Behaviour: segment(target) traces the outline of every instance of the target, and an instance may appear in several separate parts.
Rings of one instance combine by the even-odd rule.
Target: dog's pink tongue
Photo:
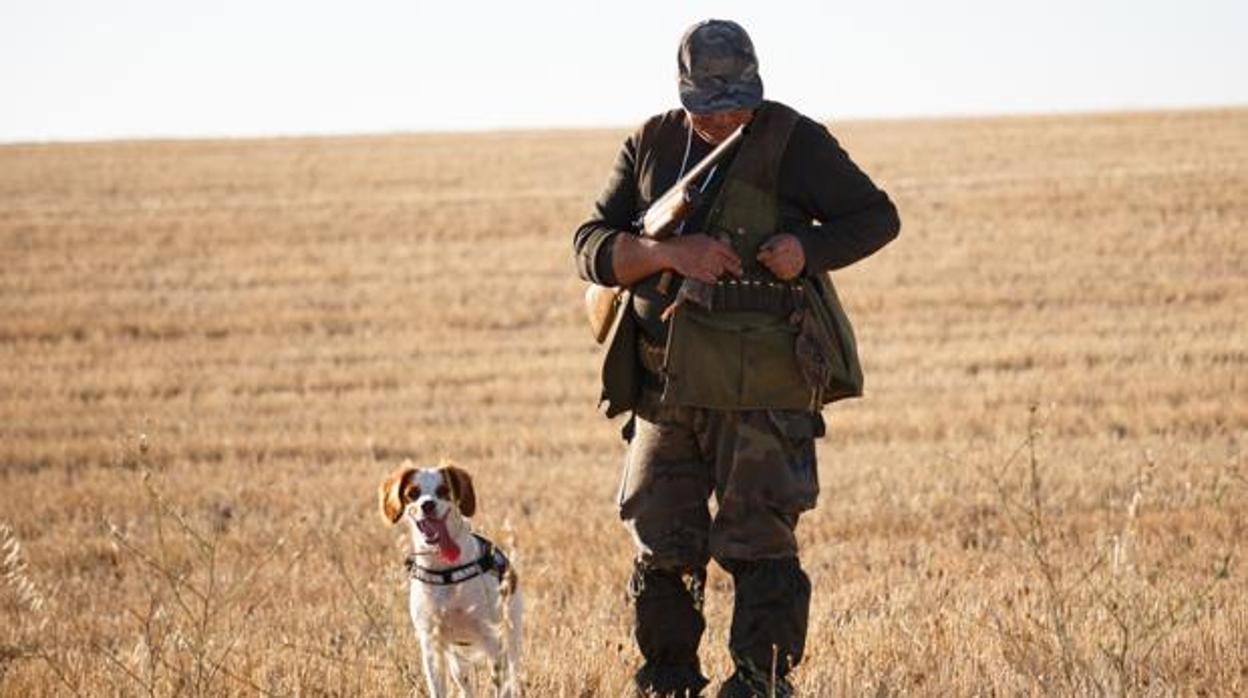
[[[444,520],[433,520],[431,523],[437,534],[439,553],[440,557],[446,562],[451,563],[457,561],[461,553],[461,549],[449,534]]]

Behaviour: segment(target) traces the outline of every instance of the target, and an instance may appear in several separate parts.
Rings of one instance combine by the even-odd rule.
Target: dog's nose
[[[421,509],[423,513],[427,515],[431,515],[435,513],[436,507],[435,501],[427,500],[421,504]]]

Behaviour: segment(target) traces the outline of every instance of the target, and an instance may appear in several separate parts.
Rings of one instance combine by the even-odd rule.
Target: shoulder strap
[[[766,101],[759,108],[746,130],[746,136],[731,166],[728,177],[741,180],[763,191],[776,191],[781,160],[793,130],[800,116],[798,112],[781,103]]]

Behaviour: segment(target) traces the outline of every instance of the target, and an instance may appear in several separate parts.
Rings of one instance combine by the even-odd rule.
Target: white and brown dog
[[[393,525],[404,519],[410,526],[413,551],[407,564],[410,575],[410,614],[422,648],[424,672],[429,693],[436,698],[447,695],[447,674],[461,695],[472,696],[471,663],[488,661],[497,696],[519,696],[518,659],[520,650],[522,602],[517,577],[506,557],[489,541],[472,533],[468,519],[476,512],[476,497],[471,478],[463,469],[450,465],[421,470],[406,461],[380,484],[380,504],[383,515]]]

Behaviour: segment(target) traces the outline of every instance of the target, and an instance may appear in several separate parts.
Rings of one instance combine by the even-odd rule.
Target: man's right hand
[[[664,267],[672,270],[686,277],[712,285],[727,273],[739,277],[743,273],[741,260],[730,245],[703,234],[694,234],[670,238],[660,243],[658,247],[662,250]]]

